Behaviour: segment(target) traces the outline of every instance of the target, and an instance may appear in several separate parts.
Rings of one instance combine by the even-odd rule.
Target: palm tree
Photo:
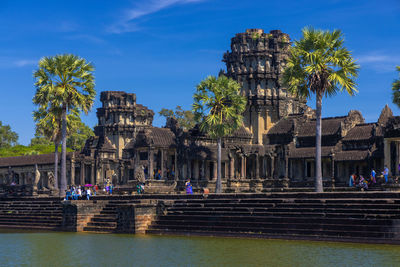
[[[242,125],[242,113],[244,112],[246,105],[246,98],[240,95],[240,84],[233,80],[222,75],[217,78],[213,76],[208,77],[197,85],[196,93],[193,95],[194,101],[192,108],[195,115],[195,120],[199,122],[200,130],[206,133],[212,138],[217,140],[218,147],[217,166],[217,174],[216,193],[221,193],[222,189],[221,172],[221,141],[222,137],[232,134],[238,127]]]
[[[395,79],[393,83],[392,84],[392,97],[393,103],[400,107],[400,79]],[[396,68],[399,73],[399,77],[400,75],[400,66],[397,66]]]
[[[58,148],[61,141],[61,119],[62,111],[59,107],[45,106],[45,102],[43,106],[39,106],[39,109],[33,112],[34,121],[36,121],[36,131],[42,136],[46,137],[54,143],[55,147],[55,162],[54,171],[55,185],[58,189]],[[74,109],[67,117],[67,132],[69,133],[76,128],[76,122],[80,121],[79,114],[78,110]],[[39,105],[40,105],[36,96],[33,99],[33,103]]]
[[[87,114],[93,105],[94,99],[96,93],[94,87],[94,77],[93,73],[94,69],[93,65],[84,59],[72,54],[63,54],[50,57],[44,57],[39,62],[39,68],[34,73],[36,91],[35,98],[42,108],[49,110],[60,110],[61,114],[61,141],[62,145],[61,168],[61,181],[60,186],[61,194],[64,194],[67,185],[66,178],[66,150],[67,128],[67,115],[74,110],[81,110]]]
[[[322,100],[323,96],[332,96],[339,92],[346,91],[349,95],[353,96],[357,91],[355,87],[355,78],[357,77],[359,67],[355,62],[351,54],[343,45],[343,36],[340,30],[328,31],[316,30],[312,28],[304,28],[302,31],[303,35],[302,39],[294,42],[294,46],[290,50],[290,54],[282,77],[283,85],[286,86],[289,92],[299,97],[309,97],[312,93],[316,95],[316,148],[315,171],[315,188],[316,192],[323,192],[322,176],[321,169],[321,118]]]

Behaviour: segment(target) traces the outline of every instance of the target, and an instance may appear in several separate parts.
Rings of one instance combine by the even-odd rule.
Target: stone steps
[[[222,231],[217,231],[193,230],[189,231],[181,230],[164,229],[162,230],[154,229],[150,229],[146,231],[147,234],[160,235],[175,235],[198,236],[209,236],[232,237],[242,237],[247,238],[251,237],[256,238],[275,239],[298,240],[332,241],[336,242],[339,240],[345,242],[351,242],[381,244],[400,244],[398,240],[391,238],[381,238],[359,237],[356,238],[352,237],[347,237],[343,236],[339,237],[332,236],[321,233],[313,235],[309,234],[296,234],[292,233],[288,234],[268,233],[238,232]]]
[[[226,232],[250,233],[275,234],[284,234],[307,235],[320,235],[337,237],[351,237],[358,238],[356,237],[371,238],[395,238],[398,234],[393,232],[371,231],[362,230],[358,231],[354,230],[352,231],[348,230],[344,231],[331,229],[330,227],[324,229],[322,228],[316,228],[312,229],[304,228],[298,228],[290,229],[292,228],[272,227],[273,228],[265,227],[252,227],[231,225],[227,226],[209,225],[184,225],[179,224],[175,225],[151,225],[149,230],[155,229],[156,230],[164,230],[187,231],[187,232],[194,231]]]
[[[30,229],[36,229],[53,230],[61,228],[63,217],[63,208],[60,199],[56,198],[52,198],[48,200],[40,199],[21,199],[10,201],[0,201],[0,228]]]
[[[233,236],[251,235],[271,238],[279,236],[284,238],[309,239],[316,239],[325,238],[339,241],[344,240],[352,241],[357,240],[373,240],[386,243],[395,242],[400,242],[400,195],[383,193],[363,194],[353,193],[309,194],[296,193],[290,194],[255,195],[251,196],[245,195],[241,198],[237,195],[231,197],[224,195],[209,197],[205,199],[177,199],[172,206],[166,209],[166,214],[161,216],[154,222],[150,226],[146,233],[155,234],[175,234],[224,235]],[[308,194],[311,198],[305,198]],[[398,198],[390,198],[395,195]],[[315,196],[324,196],[319,198]]]

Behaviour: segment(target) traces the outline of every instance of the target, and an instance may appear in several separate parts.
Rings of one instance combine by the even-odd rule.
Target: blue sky
[[[367,122],[376,121],[382,108],[388,103],[396,115],[400,115],[400,110],[391,103],[391,82],[398,77],[394,67],[400,63],[400,0],[375,1],[361,0],[288,1],[262,0],[247,1],[239,0],[160,0],[102,1],[98,0],[36,1],[0,0],[0,120],[19,134],[19,143],[27,145],[34,134],[33,109],[32,98],[35,92],[32,75],[40,58],[61,53],[73,53],[85,58],[95,65],[96,87],[97,93],[105,90],[120,90],[136,93],[138,103],[143,104],[157,112],[162,108],[173,108],[178,104],[189,110],[196,84],[209,75],[215,75],[225,66],[221,61],[223,53],[230,48],[230,38],[248,28],[261,28],[267,31],[277,29],[289,34],[292,39],[298,39],[302,28],[309,25],[322,29],[341,29],[345,35],[345,43],[362,67],[357,81],[359,93],[352,98],[344,93],[323,101],[323,116],[337,116],[347,114],[350,109],[360,109]],[[81,118],[92,127],[97,123],[96,108],[100,106],[98,93],[92,113]],[[156,116],[153,125],[160,126],[164,124],[164,120]],[[315,108],[314,99],[309,99],[309,105]]]

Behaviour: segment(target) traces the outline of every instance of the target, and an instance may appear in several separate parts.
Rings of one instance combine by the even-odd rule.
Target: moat
[[[207,237],[191,237],[115,234],[100,234],[14,231],[0,230],[0,246],[2,266],[400,266],[400,246],[390,245],[345,243],[277,240]]]

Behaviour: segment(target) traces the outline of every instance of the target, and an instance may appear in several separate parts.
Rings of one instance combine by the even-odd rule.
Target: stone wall
[[[99,213],[105,206],[108,201],[86,200],[78,201],[80,200],[72,202],[70,201],[65,201],[63,204],[63,216],[62,229],[65,231],[70,231],[81,232],[94,215]]]

